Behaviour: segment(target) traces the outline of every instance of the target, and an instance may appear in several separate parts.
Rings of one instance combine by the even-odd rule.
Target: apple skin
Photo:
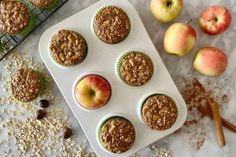
[[[167,53],[174,54],[181,56],[183,56],[189,53],[193,48],[195,44],[196,40],[196,31],[190,26],[186,24],[182,23],[175,23],[169,27],[165,33],[164,38],[164,48]]]
[[[183,6],[183,0],[151,0],[150,6],[151,10],[152,13],[155,18],[162,23],[167,23],[172,21],[181,13]]]
[[[102,107],[106,105],[109,100],[111,96],[111,87],[108,81],[103,77],[99,75],[95,74],[91,74],[84,77],[79,81],[78,82],[75,87],[75,97],[77,101],[80,105],[86,109],[97,109]]]
[[[201,73],[202,74],[209,76],[217,76],[223,73],[226,69],[228,62],[228,60],[226,54],[222,51],[217,48],[211,47],[204,47],[199,49],[196,55],[193,65],[197,71]]]
[[[211,6],[209,7],[201,13],[200,17],[199,22],[201,28],[206,34],[211,35],[216,35],[222,33],[227,30],[231,23],[232,18],[230,12],[226,7],[220,6]]]

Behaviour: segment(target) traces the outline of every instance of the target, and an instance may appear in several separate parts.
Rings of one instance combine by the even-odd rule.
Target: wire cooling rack
[[[10,35],[6,33],[4,33],[0,31],[0,61],[6,57],[9,53],[19,45],[35,30],[51,16],[69,0],[57,0],[59,1],[57,5],[54,8],[50,9],[41,9],[37,7],[35,7],[30,4],[29,4],[28,0],[21,0],[29,9],[34,16],[35,20],[35,25],[34,27],[28,34],[24,35]]]

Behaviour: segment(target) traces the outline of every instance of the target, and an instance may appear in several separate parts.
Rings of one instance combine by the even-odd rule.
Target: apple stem
[[[191,19],[185,24],[189,25],[193,20]]]
[[[172,5],[172,2],[168,1],[167,4],[167,5],[170,9]]]
[[[213,21],[217,22],[218,19],[216,17],[214,18],[209,20],[209,22]]]

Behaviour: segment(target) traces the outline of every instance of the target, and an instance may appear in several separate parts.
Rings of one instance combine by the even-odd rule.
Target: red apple
[[[227,66],[227,62],[228,63],[226,54],[222,51],[216,48],[212,47],[205,47],[198,50],[194,63],[195,64],[193,64],[196,70],[201,73],[210,76],[216,76],[222,74],[225,70]]]
[[[159,21],[163,23],[167,23],[172,21],[181,13],[183,6],[183,0],[151,0],[151,1],[150,5],[153,16]]]
[[[97,109],[102,107],[107,104],[111,96],[111,87],[108,81],[103,77],[99,75],[95,74],[91,74],[84,77],[79,81],[78,82],[75,87],[75,97],[78,103],[83,107],[87,109]]]
[[[196,33],[194,29],[189,25],[182,23],[175,23],[169,27],[165,33],[164,38],[164,47],[166,52],[171,54],[175,54],[181,56],[185,55],[191,51],[195,44],[196,38]]]
[[[226,7],[220,6],[211,6],[209,7],[201,13],[200,18],[200,26],[202,30],[206,33],[210,35],[216,35],[221,33],[227,30],[230,25],[232,17],[231,16],[230,12]]]

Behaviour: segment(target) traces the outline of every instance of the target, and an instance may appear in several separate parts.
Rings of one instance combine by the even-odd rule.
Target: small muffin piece
[[[13,97],[18,100],[23,102],[27,102],[31,101],[37,97],[43,92],[44,88],[44,80],[41,74],[31,69],[22,69],[24,68],[17,70],[15,74],[12,76],[11,81],[11,89]]]
[[[44,8],[51,8],[55,6],[58,2],[58,0],[29,0],[29,2],[33,5],[37,7]]]
[[[118,43],[124,40],[128,35],[130,31],[130,23],[129,18],[125,12],[121,9],[117,7],[113,6],[107,6],[98,11],[98,12],[95,17],[93,22],[93,26],[95,33],[99,39],[107,43],[111,44]]]
[[[118,72],[121,79],[129,85],[134,86],[140,86],[146,84],[151,78],[153,74],[154,68],[153,64],[150,58],[146,55],[140,52],[131,52],[122,56],[119,61],[118,66]]]
[[[142,116],[146,125],[150,127],[152,129],[161,131],[164,130],[171,128],[176,121],[176,120],[178,116],[178,110],[175,102],[168,96],[161,94],[156,94],[147,98],[143,104],[142,109]]]
[[[116,116],[109,119],[104,123],[100,129],[99,134],[99,138],[102,146],[107,150],[113,153],[121,154],[121,153],[125,152],[131,148],[135,141],[135,131],[134,127],[131,123],[131,122],[126,119],[125,118]]]
[[[11,34],[18,34],[23,35],[21,34],[26,34],[33,28],[34,24],[34,19],[31,13],[26,6],[22,3],[18,1],[8,1],[4,0],[0,2],[0,30],[3,32]]]
[[[85,58],[87,54],[87,44],[82,35],[77,32],[69,30],[63,30],[65,29],[61,30],[52,37],[51,42],[50,48],[51,52],[51,55],[56,62],[62,65],[67,66],[72,66],[82,62]]]

